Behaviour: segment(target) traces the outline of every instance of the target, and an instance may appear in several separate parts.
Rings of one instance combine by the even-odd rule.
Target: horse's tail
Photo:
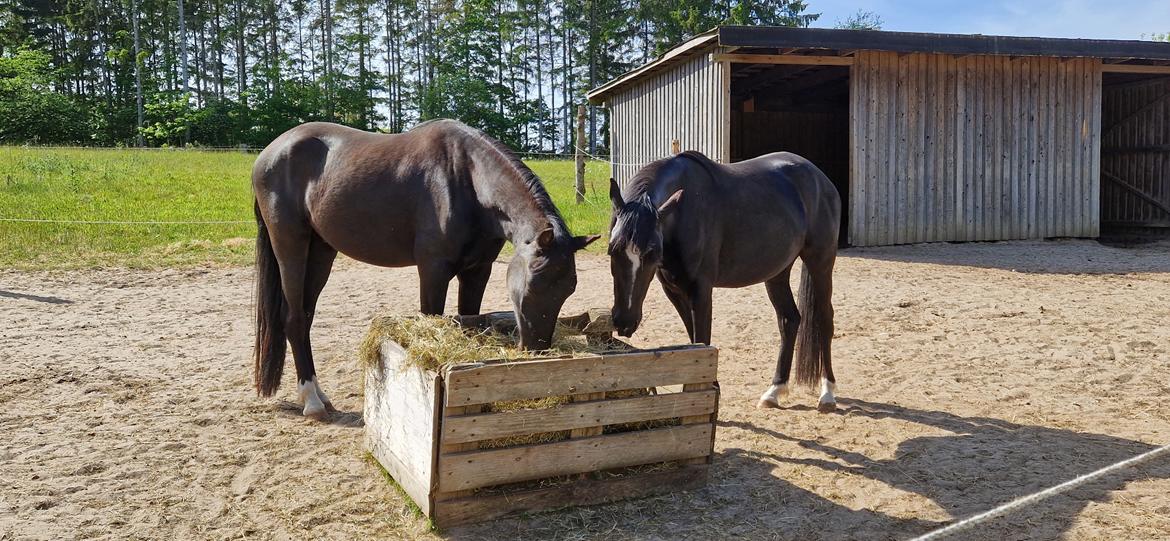
[[[834,316],[831,302],[832,282],[832,263],[825,268],[810,269],[808,262],[802,262],[802,275],[799,292],[799,310],[801,317],[797,335],[795,379],[798,384],[814,386],[831,370],[829,364],[831,360],[831,341],[834,330],[833,321]]]
[[[261,396],[270,396],[279,388],[286,356],[286,337],[284,325],[285,301],[278,263],[274,253],[268,229],[261,215],[258,204],[254,200],[254,210],[258,229],[255,249],[256,257],[255,295],[256,315],[254,358],[254,378],[257,391]]]

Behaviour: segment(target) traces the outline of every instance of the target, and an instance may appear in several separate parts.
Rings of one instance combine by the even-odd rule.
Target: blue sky
[[[831,27],[859,9],[877,12],[884,21],[883,30],[1000,35],[1112,39],[1140,39],[1144,36],[1170,32],[1170,0],[928,0],[806,0],[810,11],[822,13],[822,18],[812,26]]]

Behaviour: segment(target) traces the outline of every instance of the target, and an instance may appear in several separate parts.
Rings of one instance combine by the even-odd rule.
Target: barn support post
[[[585,105],[579,105],[577,111],[576,143],[575,148],[576,172],[576,181],[575,185],[576,197],[576,202],[579,204],[584,202],[585,188],[585,162],[584,147],[586,143],[584,139],[585,109]]]

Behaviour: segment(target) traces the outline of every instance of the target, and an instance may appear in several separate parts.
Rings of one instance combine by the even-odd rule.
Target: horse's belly
[[[787,250],[762,250],[749,253],[724,253],[720,260],[717,277],[713,286],[724,288],[735,288],[749,286],[770,280],[792,264],[798,254],[795,246]]]
[[[378,266],[399,267],[415,265],[415,224],[404,216],[394,216],[394,209],[389,209],[381,216],[365,212],[338,212],[327,207],[312,213],[313,228],[324,241],[339,252],[353,259]]]
[[[408,238],[392,230],[386,231],[369,232],[357,236],[351,235],[335,235],[319,232],[323,240],[339,252],[355,260],[374,265],[388,267],[402,267],[415,265],[413,234]]]

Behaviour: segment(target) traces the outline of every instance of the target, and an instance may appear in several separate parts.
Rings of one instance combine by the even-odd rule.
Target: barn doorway
[[[1101,234],[1103,239],[1126,241],[1170,236],[1170,76],[1130,73],[1103,73],[1100,200]]]
[[[849,107],[850,99],[850,66],[830,65],[745,64],[731,64],[730,158],[733,163],[777,151],[793,152],[812,161],[834,182],[842,198],[842,219],[839,243],[848,246],[848,221],[850,173]]]

